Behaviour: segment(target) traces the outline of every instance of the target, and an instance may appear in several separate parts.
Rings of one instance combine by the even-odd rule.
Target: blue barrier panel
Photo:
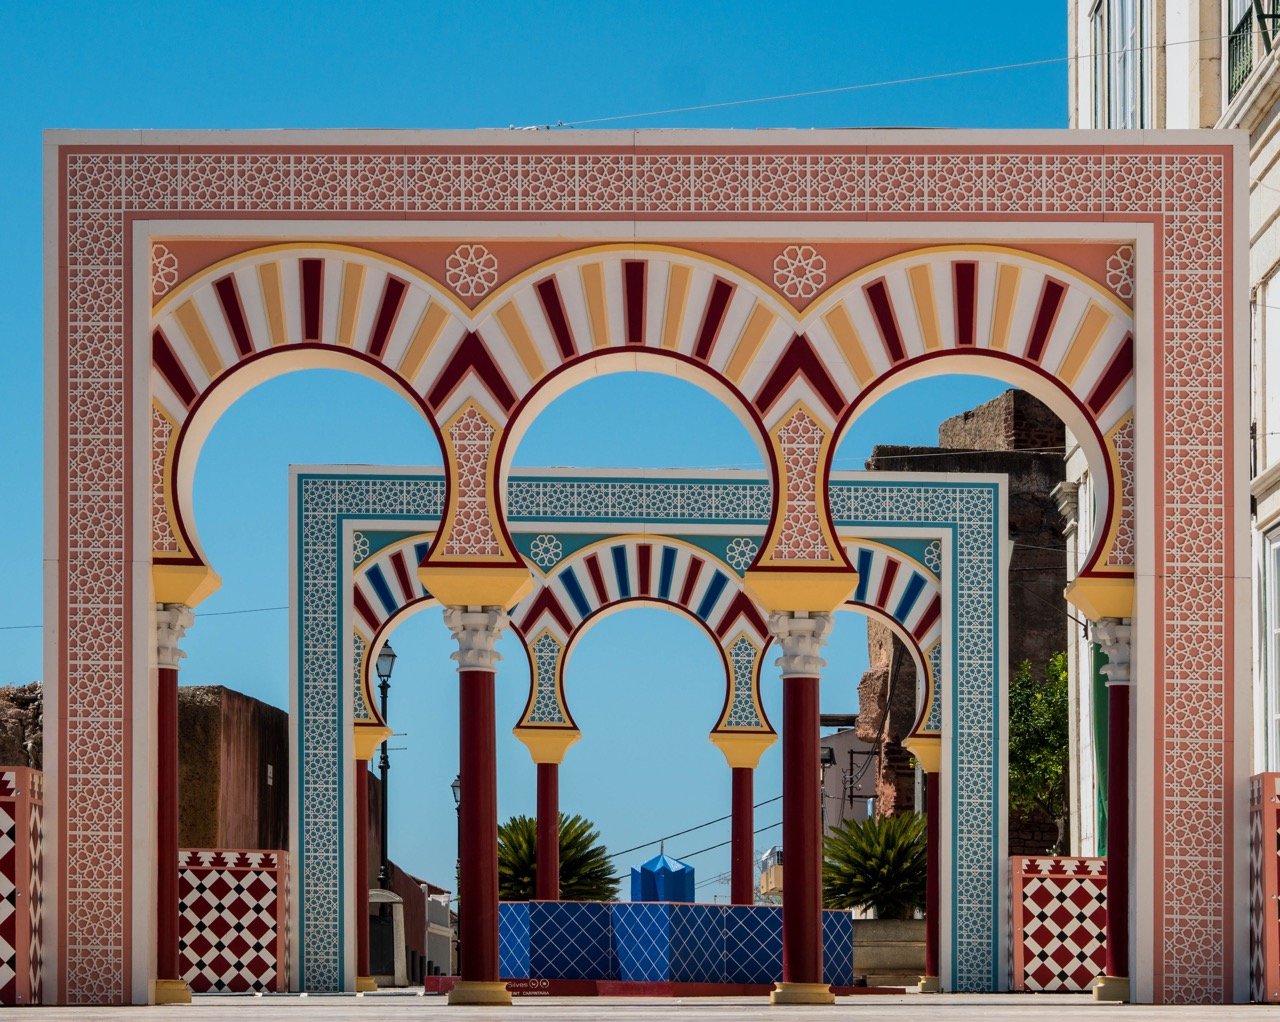
[[[530,979],[530,903],[516,902],[499,904],[499,976],[504,979]]]
[[[610,905],[606,903],[574,902],[530,902],[529,906],[530,932],[529,970],[531,978],[611,980],[616,979],[610,922]]]
[[[846,910],[828,910],[823,912],[823,981],[829,985],[838,986],[851,986],[853,982],[853,956],[852,915]]]
[[[672,905],[664,903],[630,902],[610,905],[617,978],[622,981],[637,982],[665,981],[670,978],[672,966],[671,957]]]
[[[782,972],[781,906],[756,906],[736,905],[725,907],[725,960],[724,981],[730,983],[770,984],[780,980]]]
[[[675,982],[704,983],[724,983],[725,961],[725,922],[727,906],[696,904],[677,904],[672,906],[671,948],[670,953],[670,979]]]

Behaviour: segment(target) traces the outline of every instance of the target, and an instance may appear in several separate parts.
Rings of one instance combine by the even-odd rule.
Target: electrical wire
[[[686,834],[732,819],[732,813],[724,816],[717,818],[666,836],[643,843],[610,855],[610,859],[619,857]],[[781,800],[782,796],[780,795],[755,804],[752,808],[759,808]]]

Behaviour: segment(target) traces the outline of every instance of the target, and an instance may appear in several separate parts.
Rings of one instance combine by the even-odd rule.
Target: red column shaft
[[[1107,870],[1107,976],[1129,977],[1129,686],[1125,684],[1111,684],[1108,689]]]
[[[559,899],[560,885],[558,763],[538,763],[537,768],[537,839],[536,896],[538,900],[554,901]]]
[[[161,667],[158,672],[157,725],[157,870],[156,882],[157,902],[157,979],[179,980],[178,957],[179,901],[178,886],[179,823],[178,816],[178,672],[176,668]]]
[[[369,902],[368,859],[369,820],[368,811],[368,761],[359,759],[355,763],[356,829],[356,868],[354,872],[356,884],[356,932],[357,976],[370,977],[369,944]]]
[[[819,772],[819,678],[788,677],[783,679],[783,903],[782,908],[783,980],[790,983],[822,983],[821,814]]]
[[[939,774],[925,772],[927,861],[926,895],[925,976],[939,977],[940,880],[939,874],[940,860],[939,827]]]
[[[753,787],[753,769],[748,767],[734,767],[732,772],[731,873],[731,903],[737,905],[754,904]]]
[[[460,670],[460,768],[459,847],[460,869],[459,931],[462,980],[482,982],[499,981],[496,752],[495,725],[495,677],[492,671]]]

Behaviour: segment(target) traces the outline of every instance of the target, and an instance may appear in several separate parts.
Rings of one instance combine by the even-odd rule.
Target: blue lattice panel
[[[851,986],[853,982],[853,943],[852,916],[848,911],[840,910],[823,911],[823,982],[833,986]]]
[[[672,905],[671,950],[671,980],[675,982],[702,983],[718,983],[724,981],[725,963],[725,917],[727,906],[676,903]]]
[[[530,931],[529,969],[531,977],[542,979],[577,979],[606,980],[615,978],[609,904],[578,902],[530,902],[529,907]]]
[[[725,910],[725,960],[724,981],[730,983],[773,983],[780,979],[782,974],[781,908],[777,906],[727,906]]]
[[[617,979],[629,982],[653,982],[670,980],[672,970],[672,952],[673,906],[667,903],[627,902],[610,905]]]
[[[530,904],[523,902],[499,904],[499,976],[504,979],[527,979],[530,975]]]

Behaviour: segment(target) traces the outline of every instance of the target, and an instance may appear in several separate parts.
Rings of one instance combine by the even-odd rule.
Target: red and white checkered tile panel
[[[1250,779],[1249,929],[1250,935],[1250,996],[1253,1001],[1263,1003],[1280,1003],[1280,852],[1280,773],[1262,773]]]
[[[1013,990],[1041,992],[1074,992],[1087,990],[1094,979],[1105,972],[1106,862],[1104,858],[1013,857],[1012,862],[1012,908]]]
[[[219,992],[282,991],[288,990],[286,939],[288,924],[286,912],[287,855],[284,851],[182,850],[179,854],[179,945],[182,974],[194,993]]]
[[[40,1004],[42,959],[41,926],[42,900],[42,773],[25,767],[0,767],[0,1005]]]

